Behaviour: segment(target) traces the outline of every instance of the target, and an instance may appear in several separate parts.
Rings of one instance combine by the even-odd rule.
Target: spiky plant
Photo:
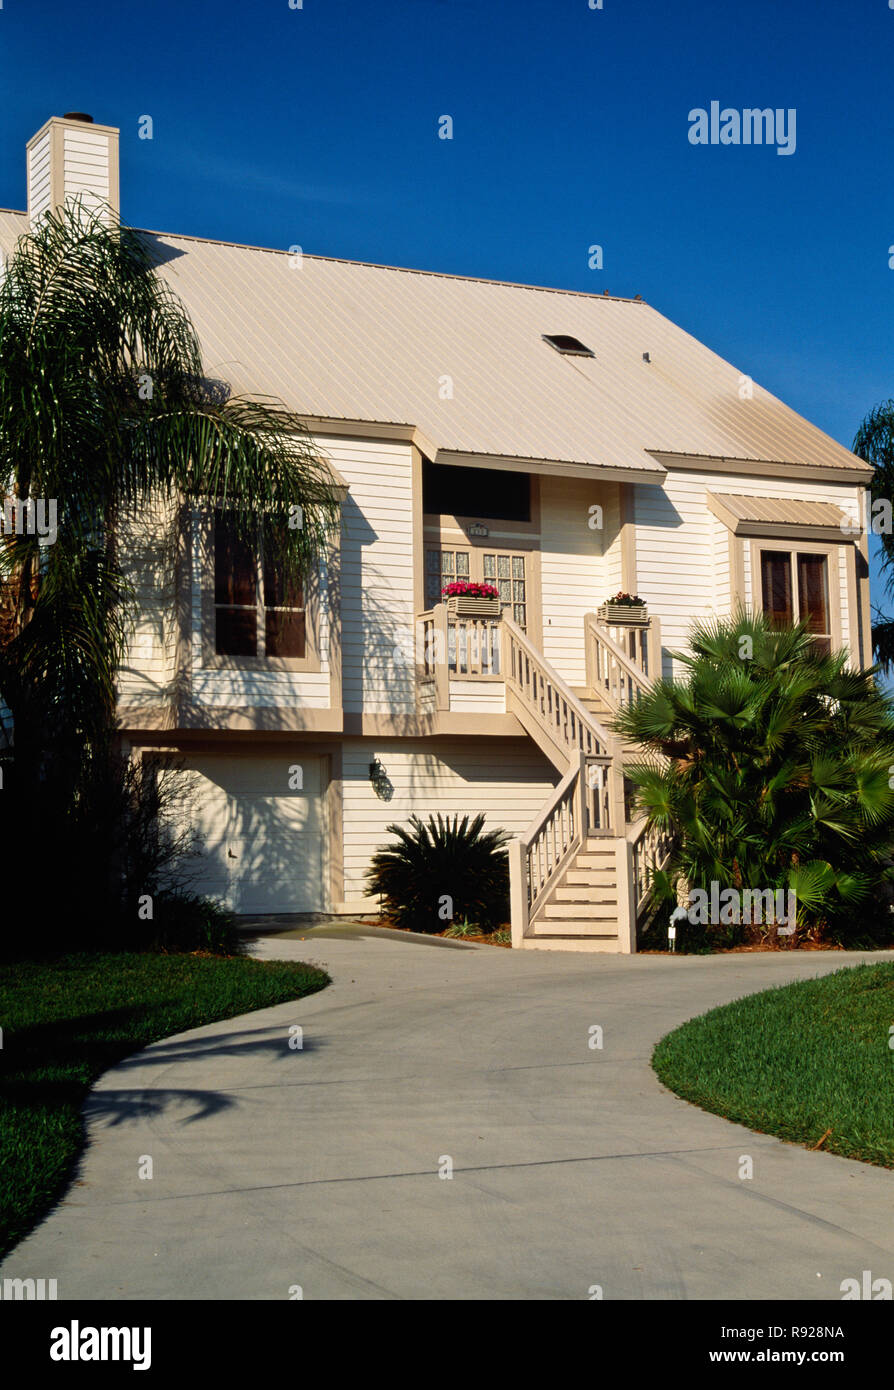
[[[397,838],[398,844],[378,850],[367,873],[367,894],[381,897],[383,907],[395,925],[430,934],[444,930],[452,922],[469,921],[487,933],[508,921],[509,907],[508,833],[502,829],[484,831],[485,815],[444,817],[438,812],[437,817],[430,815],[426,824],[416,814],[409,818],[409,829],[393,823],[385,829]]]
[[[687,669],[685,679],[660,679],[642,699],[612,721],[617,731],[652,755],[626,769],[636,788],[637,803],[652,824],[676,836],[666,887],[679,875],[707,893],[713,880],[725,888],[795,890],[801,929],[829,922],[858,924],[863,907],[879,892],[894,835],[894,717],[890,700],[879,690],[871,672],[848,670],[846,653],[820,654],[804,625],[773,631],[765,617],[739,613],[729,620],[694,624],[689,652],[677,655]]]

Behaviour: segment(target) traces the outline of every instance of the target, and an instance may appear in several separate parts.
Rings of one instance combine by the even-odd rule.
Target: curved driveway
[[[894,1177],[891,1172],[784,1144],[704,1113],[666,1092],[648,1066],[653,1042],[686,1018],[742,994],[874,958],[840,953],[673,958],[518,952],[343,930],[307,932],[305,941],[268,936],[256,948],[260,956],[314,960],[328,967],[335,983],[312,998],[202,1028],[158,1043],[103,1075],[87,1103],[90,1143],[76,1184],[53,1214],[5,1261],[0,1277],[56,1277],[60,1299],[288,1299],[299,1285],[306,1299],[587,1299],[597,1284],[605,1299],[840,1298],[839,1284],[866,1271],[894,1280]],[[753,1157],[754,1179],[739,1179],[739,1159]],[[303,1029],[303,1049],[289,1048],[290,1026]],[[138,1177],[144,1155],[152,1158],[153,1178]],[[603,1048],[589,1046],[594,1024],[602,1029]]]

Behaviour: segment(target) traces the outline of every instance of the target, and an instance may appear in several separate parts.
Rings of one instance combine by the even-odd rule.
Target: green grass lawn
[[[80,1110],[90,1083],[113,1064],[149,1043],[219,1019],[231,1017],[311,994],[330,982],[326,973],[305,964],[207,956],[115,953],[74,955],[51,961],[25,961],[0,967],[0,1027],[3,1031],[0,1055],[0,1256],[21,1239],[63,1191],[85,1140]]]
[[[696,1018],[664,1037],[655,1048],[651,1062],[661,1082],[686,1100],[749,1128],[812,1147],[830,1130],[822,1149],[875,1164],[894,1168],[894,1053],[889,1046],[889,1031],[894,1025],[894,963],[849,968],[828,976],[752,995]]]

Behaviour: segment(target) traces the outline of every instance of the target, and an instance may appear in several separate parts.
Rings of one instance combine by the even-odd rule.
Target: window
[[[214,519],[214,652],[229,657],[303,659],[307,649],[306,612],[303,589],[300,585],[287,586],[276,562],[270,518],[259,527],[257,543],[252,545],[236,533],[234,513],[220,513]]]
[[[543,339],[557,351],[564,355],[595,357],[594,352],[576,338],[570,335],[562,334],[551,335],[543,334]]]
[[[827,555],[813,553],[760,550],[760,565],[763,609],[773,627],[804,621],[814,638],[814,647],[826,655],[832,650],[832,633],[829,600]]]
[[[499,591],[501,606],[504,611],[509,610],[515,622],[525,631],[527,623],[527,594],[524,555],[489,552],[482,553],[483,577],[485,581],[495,584]]]
[[[470,551],[430,548],[426,552],[426,604],[432,606],[441,602],[443,588],[454,580],[470,580]]]
[[[506,470],[466,468],[461,466],[435,464],[423,461],[423,510],[426,514],[468,517],[529,523],[531,519],[531,479],[529,474]]]
[[[426,549],[425,598],[427,607],[431,607],[442,601],[441,594],[443,587],[455,580],[468,580],[493,584],[498,589],[502,610],[509,613],[522,630],[526,630],[528,623],[528,578],[525,553],[520,553],[431,547]]]

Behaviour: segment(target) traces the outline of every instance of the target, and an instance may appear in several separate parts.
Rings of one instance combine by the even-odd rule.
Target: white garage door
[[[186,758],[184,773],[188,795],[183,812],[192,828],[198,853],[190,886],[194,891],[213,898],[238,913],[255,914],[325,911],[323,863],[324,826],[321,760],[288,753],[279,756],[204,755]]]

